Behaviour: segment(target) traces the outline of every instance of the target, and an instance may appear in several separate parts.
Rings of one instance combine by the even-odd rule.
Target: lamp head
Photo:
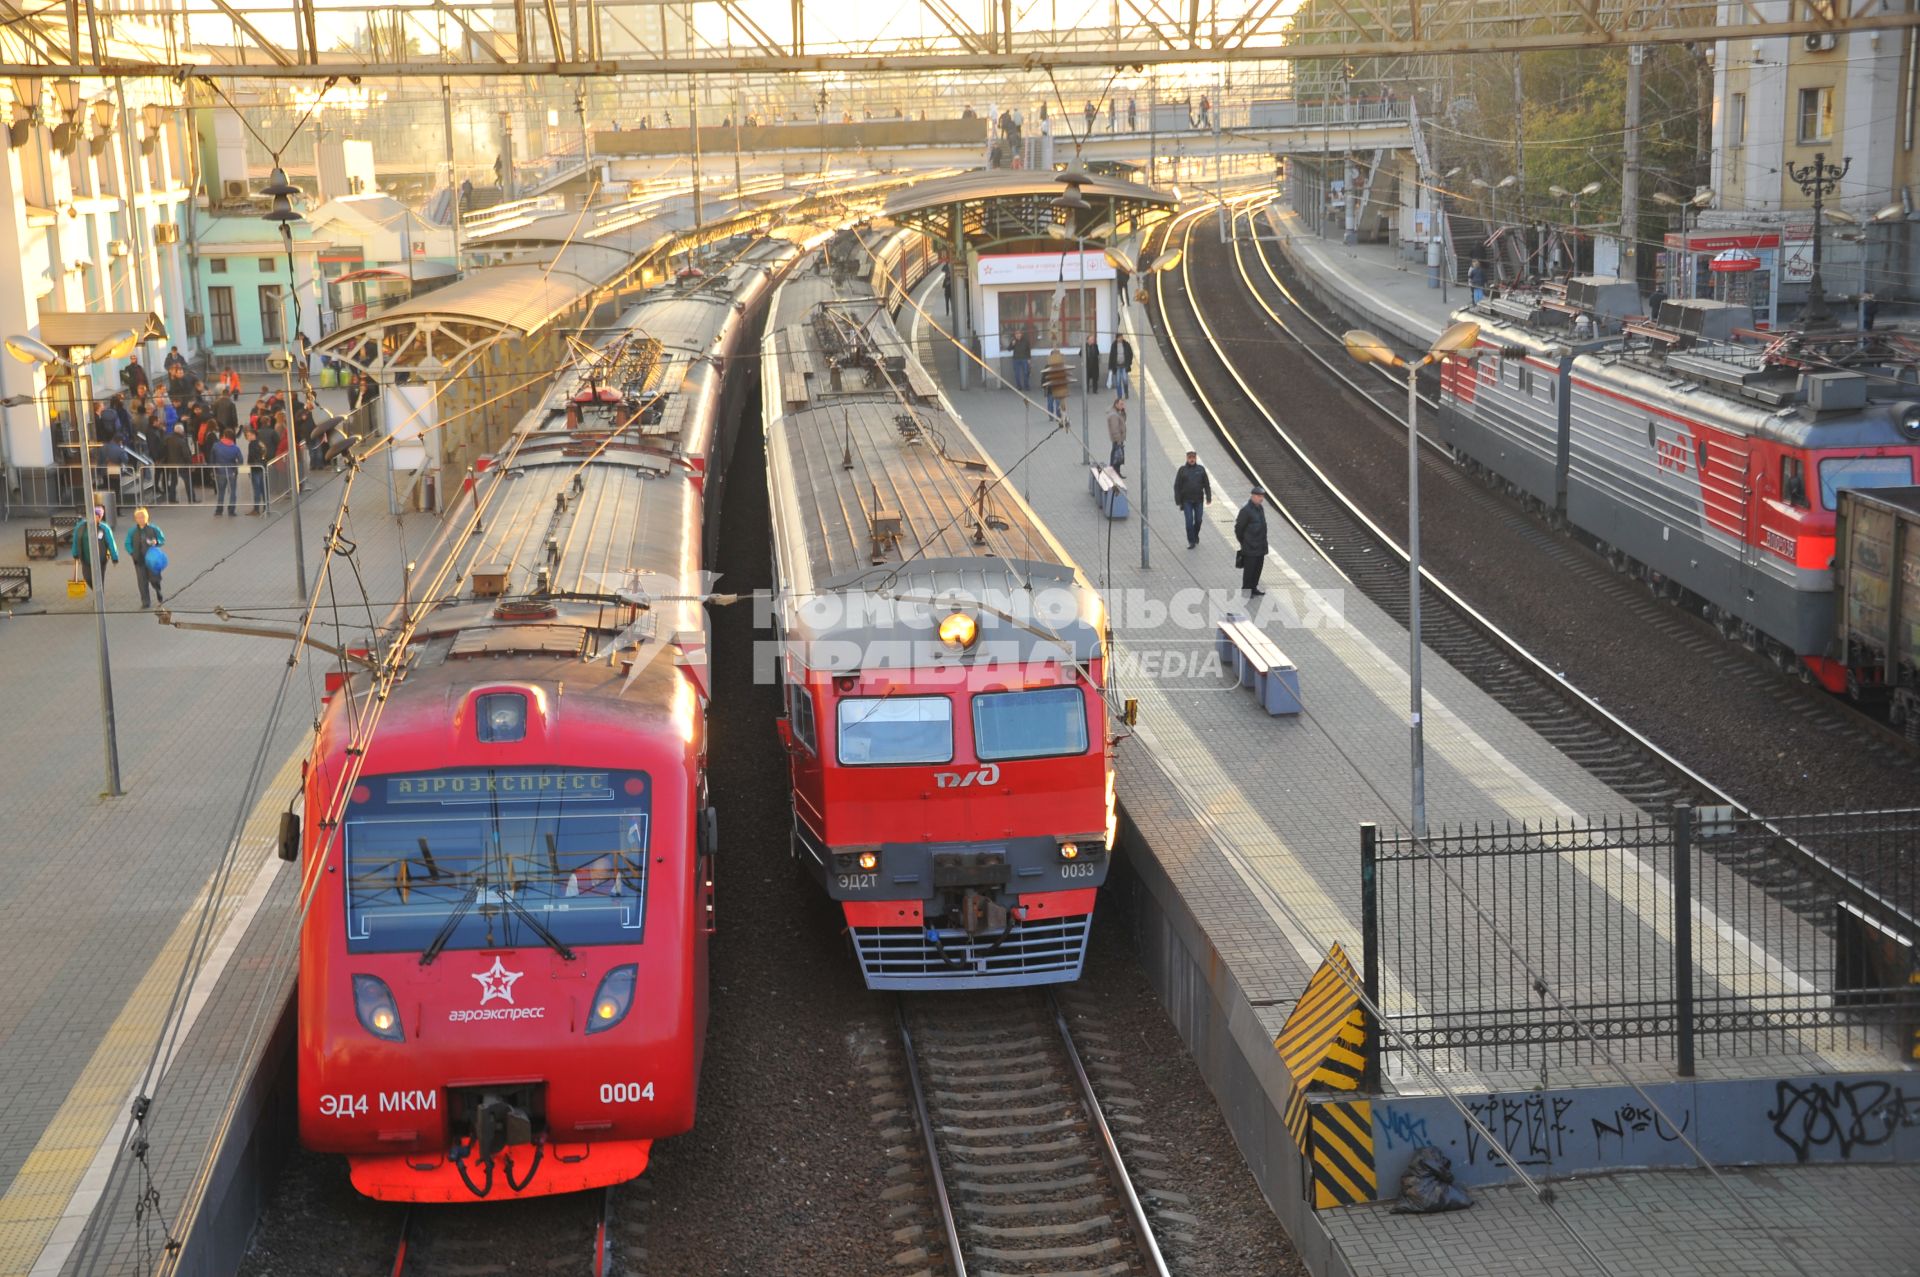
[[[52,87],[57,101],[64,115],[70,117],[76,109],[78,102],[79,82],[71,77],[62,77],[54,81]]]
[[[105,135],[112,130],[116,121],[116,113],[114,103],[109,99],[103,98],[92,103],[91,112],[96,131]]]
[[[1346,332],[1343,337],[1343,343],[1348,354],[1361,363],[1374,363],[1386,366],[1397,366],[1402,362],[1381,338],[1365,330],[1354,329]]]
[[[1430,348],[1429,357],[1437,361],[1476,344],[1481,327],[1474,321],[1461,321],[1448,326]]]
[[[1578,194],[1584,197],[1594,194],[1601,190],[1602,183],[1598,181],[1592,181],[1580,188]]]
[[[1654,202],[1664,206],[1673,207],[1681,206],[1684,202],[1678,198],[1665,192],[1655,192],[1650,196]]]
[[[1477,188],[1484,189],[1490,188],[1491,184],[1476,174],[1469,179],[1471,185]]]
[[[1858,223],[1858,219],[1853,215],[1837,208],[1825,208],[1823,212],[1825,220],[1838,224],[1847,225],[1854,225]]]
[[[1514,185],[1518,180],[1517,175],[1510,174],[1499,181],[1496,185],[1496,189],[1505,189]]]
[[[1183,258],[1184,250],[1174,249],[1159,256],[1146,268],[1149,273],[1158,273],[1170,270],[1177,266]]]
[[[1571,193],[1565,188],[1557,184],[1553,184],[1548,187],[1549,192],[1553,197],[1561,199],[1567,198]],[[1659,199],[1658,194],[1654,198]]]
[[[1903,204],[1896,202],[1887,205],[1876,211],[1870,219],[1877,223],[1889,222],[1904,219],[1907,214]]]
[[[1131,274],[1138,272],[1138,267],[1135,261],[1127,254],[1126,250],[1116,245],[1109,245],[1103,251],[1103,256],[1107,263],[1117,269]]]
[[[90,362],[99,362],[104,360],[123,358],[131,354],[140,342],[140,336],[136,331],[129,329],[116,332],[103,339],[92,348],[88,357]]]
[[[1708,188],[1698,188],[1695,195],[1687,202],[1697,209],[1706,207],[1711,204],[1716,197],[1716,192]]]
[[[1442,180],[1449,180],[1458,175],[1462,170],[1461,166],[1456,165],[1450,168],[1446,173],[1442,175]]]
[[[51,364],[60,362],[59,356],[52,349],[36,339],[25,336],[12,336],[5,339],[4,346],[8,354],[20,362],[30,364]]]

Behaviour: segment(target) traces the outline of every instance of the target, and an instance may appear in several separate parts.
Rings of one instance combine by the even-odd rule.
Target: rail
[[[404,1208],[389,1277],[414,1277],[437,1270],[452,1272],[504,1272],[515,1265],[466,1262],[475,1259],[497,1260],[494,1249],[508,1240],[489,1230],[526,1231],[524,1217],[518,1226],[496,1209],[487,1222],[474,1227],[473,1207],[411,1203]],[[616,1188],[605,1188],[578,1195],[592,1210],[590,1265],[591,1277],[609,1277],[614,1259],[608,1234],[614,1214]],[[571,1267],[559,1258],[560,1249],[557,1243],[554,1256],[546,1258],[544,1266],[551,1271]],[[436,1249],[456,1250],[455,1255],[435,1256]],[[446,1225],[443,1234],[434,1231],[438,1225]]]
[[[1120,1148],[1102,1110],[1066,1018],[1052,994],[1025,1003],[1036,1016],[1026,1021],[1015,1011],[1016,1001],[983,1001],[985,1029],[969,1030],[965,1016],[947,1010],[952,1000],[945,998],[935,1026],[917,1040],[905,996],[895,1006],[914,1112],[921,1134],[951,1277],[967,1277],[969,1245],[963,1235],[936,1132],[964,1135],[953,1123],[937,1124],[929,1094],[965,1099],[964,1087],[1017,1089],[1028,1124],[1017,1132],[986,1128],[993,1139],[1043,1135],[1024,1167],[1016,1143],[968,1150],[970,1176],[989,1181],[1002,1174],[1055,1175],[1055,1180],[1019,1184],[1018,1197],[1034,1215],[1083,1215],[1072,1222],[1009,1228],[978,1225],[986,1241],[972,1249],[993,1268],[1045,1262],[1062,1257],[1049,1249],[1008,1249],[1014,1239],[1045,1242],[1053,1235],[1076,1238],[1075,1253],[1085,1251],[1087,1235],[1111,1224],[1110,1206],[1098,1195],[1061,1203],[1044,1200],[1048,1193],[1090,1188],[1093,1177],[1069,1174],[1085,1161],[1059,1142],[1079,1126],[1068,1106],[1054,1107],[1046,1101],[1048,1089],[1065,1075],[1122,1216],[1127,1238],[1113,1237],[1092,1244],[1115,1258],[1130,1246],[1137,1264],[1114,1263],[1100,1271],[1144,1271],[1152,1277],[1170,1277],[1147,1211],[1133,1185]],[[949,1075],[929,1087],[920,1059],[923,1048],[930,1063],[942,1060]],[[1049,1030],[1057,1034],[1061,1054],[1053,1064],[1046,1059],[1044,1041]],[[995,1185],[993,1214],[1000,1215],[1012,1185]],[[1015,1159],[986,1165],[994,1156]]]

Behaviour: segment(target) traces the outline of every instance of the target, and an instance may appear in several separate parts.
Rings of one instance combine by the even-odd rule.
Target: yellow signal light
[[[938,635],[942,642],[953,648],[964,650],[972,647],[977,637],[977,624],[973,617],[964,612],[953,612],[943,619],[938,625]]]
[[[863,870],[869,871],[874,870],[877,866],[879,858],[877,852],[867,851],[859,854],[858,861],[859,867]]]
[[[603,1021],[611,1021],[618,1015],[619,1009],[618,1005],[613,999],[602,999],[596,1005],[595,1012],[598,1018]]]

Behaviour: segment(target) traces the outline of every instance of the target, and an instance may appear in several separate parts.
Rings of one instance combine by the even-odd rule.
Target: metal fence
[[[1920,842],[1920,809],[1761,818],[1681,806],[1667,819],[1639,816],[1587,824],[1456,829],[1417,840],[1362,826],[1363,951],[1367,989],[1386,1017],[1373,1072],[1406,1076],[1415,1051],[1441,1071],[1541,1072],[1614,1060],[1671,1060],[1679,1076],[1692,1076],[1698,1057],[1799,1057],[1809,1068],[1882,1065],[1911,1036],[1919,1006],[1914,944],[1920,931],[1920,878],[1913,861]]]
[[[213,507],[216,497],[216,466],[197,464],[182,466],[123,464],[93,466],[92,490],[109,494],[117,514],[137,507]],[[83,497],[82,467],[76,463],[52,466],[12,468],[7,477],[7,515],[50,514],[80,510]],[[290,491],[288,458],[281,456],[264,466],[264,495],[268,505],[283,499]],[[251,508],[255,502],[253,467],[237,466],[235,505]]]

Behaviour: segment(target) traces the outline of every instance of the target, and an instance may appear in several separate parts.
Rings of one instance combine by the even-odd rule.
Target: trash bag
[[[1453,1182],[1450,1159],[1436,1146],[1424,1146],[1416,1150],[1402,1176],[1400,1200],[1392,1207],[1392,1213],[1415,1214],[1439,1213],[1467,1209],[1473,1204],[1467,1193]]]
[[[163,549],[157,545],[148,548],[145,557],[145,565],[149,573],[156,576],[161,575],[168,565],[168,558]]]

